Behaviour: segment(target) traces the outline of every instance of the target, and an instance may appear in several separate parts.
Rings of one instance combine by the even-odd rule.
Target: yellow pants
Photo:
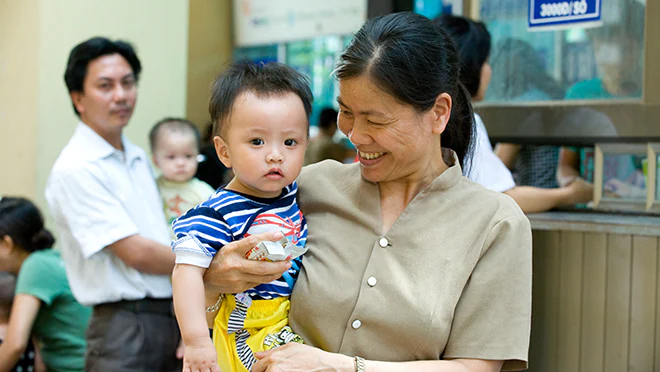
[[[265,351],[292,341],[302,343],[300,336],[294,334],[288,326],[288,314],[290,306],[289,299],[284,297],[267,300],[253,300],[240,319],[243,324],[236,324],[236,314],[241,312],[234,295],[226,295],[222,303],[214,322],[213,333],[213,340],[218,356],[218,363],[222,372],[249,372],[256,361],[253,354],[260,351]]]

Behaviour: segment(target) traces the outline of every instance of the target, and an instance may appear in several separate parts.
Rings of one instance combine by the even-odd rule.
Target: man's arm
[[[160,275],[167,275],[171,274],[174,267],[175,260],[175,256],[170,247],[136,234],[120,240],[112,244],[107,247],[121,260],[127,265],[141,272]]]
[[[495,148],[494,152],[502,161],[508,169],[513,170],[515,166],[515,161],[521,149],[521,145],[516,144],[504,143],[498,143]]]
[[[565,147],[561,147],[559,155],[559,158],[557,170],[557,181],[560,186],[565,186],[569,184],[575,180],[580,176],[578,169],[579,169],[579,154],[569,148]]]

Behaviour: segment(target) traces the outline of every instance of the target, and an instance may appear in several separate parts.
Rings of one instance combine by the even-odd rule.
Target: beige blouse
[[[506,361],[503,370],[526,369],[531,317],[531,231],[529,222],[513,200],[502,194],[490,191],[462,176],[460,167],[454,159],[454,164],[414,198],[384,237],[381,233],[379,189],[377,185],[361,178],[359,164],[348,165],[327,161],[304,168],[299,180],[299,203],[306,217],[309,231],[307,244],[309,249],[303,260],[303,269],[294,289],[290,317],[291,326],[310,344],[328,351],[361,356],[371,360],[398,361],[473,358]]]

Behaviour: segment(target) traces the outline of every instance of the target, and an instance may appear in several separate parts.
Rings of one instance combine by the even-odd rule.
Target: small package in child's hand
[[[251,260],[272,261],[281,261],[289,259],[289,260],[294,259],[305,253],[307,249],[292,243],[285,237],[284,237],[277,242],[262,241],[246,253],[246,258]]]

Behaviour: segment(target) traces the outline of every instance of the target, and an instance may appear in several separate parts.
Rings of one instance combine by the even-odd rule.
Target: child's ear
[[[213,140],[216,152],[219,159],[227,168],[231,168],[231,159],[230,159],[228,147],[225,141],[219,136],[214,136]]]
[[[158,168],[160,168],[160,165],[159,165],[156,157],[155,154],[152,154],[152,161],[154,165]]]

